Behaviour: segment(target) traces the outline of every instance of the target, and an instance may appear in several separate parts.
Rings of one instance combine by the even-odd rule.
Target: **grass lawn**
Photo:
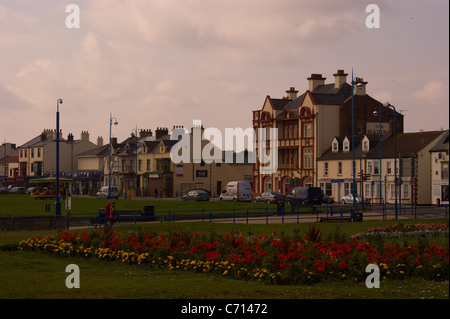
[[[116,199],[115,204],[117,210],[137,210],[142,211],[144,206],[149,205],[155,206],[155,211],[166,213],[169,209],[173,211],[196,211],[197,213],[203,208],[206,212],[210,209],[217,210],[219,209],[228,210],[243,208],[264,208],[267,204],[259,203],[237,202],[221,202],[217,201],[197,202],[176,200],[172,200]],[[0,216],[8,217],[13,216],[17,217],[22,216],[54,216],[54,199],[35,199],[27,195],[10,194],[6,195],[2,194],[0,197]],[[108,201],[107,199],[100,199],[93,197],[72,197],[71,202],[72,208],[70,214],[98,213],[99,208],[104,208]],[[61,201],[62,214],[65,215],[65,200]],[[45,205],[50,203],[51,207],[50,212],[45,212]],[[274,204],[270,207],[276,207]]]
[[[368,289],[364,283],[354,283],[350,281],[338,281],[307,285],[270,285],[255,281],[244,281],[206,274],[170,270],[150,265],[140,266],[132,266],[121,263],[71,257],[56,257],[34,252],[7,250],[15,247],[20,240],[35,236],[44,236],[57,233],[53,231],[19,231],[14,232],[4,231],[0,235],[0,260],[3,269],[0,273],[0,299],[32,299],[36,298],[87,299],[99,298],[114,299],[236,299],[396,299],[449,299],[449,283],[428,281],[423,279],[403,280],[382,280],[380,289]],[[291,233],[295,230],[305,232],[311,224],[256,225],[213,223],[157,223],[136,226],[126,225],[114,227],[121,233],[133,231],[137,228],[150,232],[163,233],[188,230],[205,233],[228,233],[232,231],[245,235],[250,234],[258,235],[271,233],[273,231]],[[320,229],[324,235],[338,229],[348,235],[364,231],[370,228],[394,223],[391,221],[365,221],[360,223],[320,224]],[[77,264],[80,268],[80,289],[68,289],[65,285],[67,274],[64,269],[70,264]],[[448,246],[448,237],[444,238],[430,239],[430,243]],[[401,239],[401,244],[415,244],[414,239],[408,239],[408,243]],[[427,222],[442,222],[447,220],[430,221]]]

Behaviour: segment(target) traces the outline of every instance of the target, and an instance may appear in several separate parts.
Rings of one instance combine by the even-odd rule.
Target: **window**
[[[312,179],[311,177],[306,177],[304,180],[304,187],[311,187],[313,186]]]
[[[151,171],[151,160],[149,159],[147,159],[147,171]]]
[[[390,161],[387,161],[386,164],[387,169],[387,173],[388,175],[392,174],[392,166]]]
[[[350,149],[349,145],[351,144],[349,143],[348,139],[346,139],[343,144],[343,151],[348,152]]]
[[[380,172],[379,169],[379,161],[373,161],[373,167],[374,169],[373,174],[377,175],[378,173],[378,176]]]
[[[313,168],[313,163],[312,148],[310,147],[306,148],[304,148],[303,153],[304,151],[303,158],[303,168],[309,169],[307,168]]]
[[[328,176],[328,162],[324,162],[324,176]]]
[[[338,175],[342,175],[342,162],[338,162],[338,169],[337,173]]]
[[[310,123],[306,123],[304,124],[303,125],[303,136],[306,137],[312,137],[312,124]]]
[[[402,198],[406,198],[404,199],[410,198],[410,185],[407,183],[402,185]]]
[[[445,179],[448,180],[449,178],[449,163],[447,162],[442,162],[441,165],[441,179]]]
[[[335,140],[332,144],[332,151],[334,152],[338,152],[339,148],[338,150],[338,142],[336,141]]]
[[[38,155],[37,155],[40,159],[41,155],[41,148],[36,149],[38,150]]]
[[[272,182],[271,177],[266,177],[264,180],[264,190],[265,192],[269,192],[272,191]]]
[[[138,163],[138,170],[141,171],[142,171],[142,160],[139,160]]]

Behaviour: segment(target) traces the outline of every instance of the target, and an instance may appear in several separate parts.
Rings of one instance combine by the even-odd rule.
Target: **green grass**
[[[38,253],[18,251],[10,252],[0,251],[0,262],[2,269],[0,276],[0,299],[62,298],[77,298],[90,299],[94,298],[173,299],[344,299],[348,298],[375,299],[403,299],[407,298],[448,299],[448,283],[434,282],[419,279],[404,281],[383,281],[380,289],[367,289],[364,283],[355,283],[344,281],[317,284],[312,286],[300,285],[274,286],[255,281],[244,281],[202,274],[170,270],[148,266],[132,266],[119,263],[107,262],[89,259],[55,257]],[[64,269],[70,264],[77,264],[80,269],[80,289],[68,289],[65,285],[67,274]]]
[[[186,212],[193,211],[197,213],[203,208],[205,212],[211,210],[232,210],[234,206],[236,209],[247,208],[264,208],[267,204],[259,203],[237,202],[223,202],[215,201],[199,202],[172,200],[116,199],[115,204],[117,210],[137,210],[142,211],[144,206],[151,205],[155,206],[155,211],[167,213],[168,210],[175,211],[182,211]],[[2,194],[0,197],[0,216],[8,217],[31,216],[54,216],[54,199],[35,199],[27,195],[10,194],[6,195]],[[97,213],[100,208],[104,208],[108,201],[107,199],[100,199],[93,197],[89,198],[83,197],[72,197],[71,202],[71,214]],[[45,212],[45,205],[50,203],[51,207],[51,212]],[[62,212],[65,216],[65,200],[61,201]],[[270,207],[276,207],[273,203]]]
[[[55,235],[57,231],[19,231],[15,232],[0,232],[0,257],[2,268],[0,275],[0,299],[16,298],[21,299],[38,298],[89,299],[93,298],[172,299],[345,299],[349,298],[356,299],[449,299],[449,282],[433,282],[421,279],[397,281],[392,280],[382,281],[380,289],[367,289],[364,283],[354,283],[350,281],[341,281],[322,283],[311,285],[270,285],[255,281],[244,281],[204,274],[170,270],[149,265],[143,266],[132,266],[121,263],[71,257],[55,257],[40,253],[13,250],[9,251],[4,249],[14,248],[20,240],[35,236]],[[115,226],[116,230],[122,233],[141,229],[145,231],[162,233],[189,230],[205,233],[228,233],[232,231],[245,235],[250,233],[256,235],[272,233],[272,231],[290,233],[297,231],[305,232],[312,224],[254,225],[214,223],[183,223],[163,223]],[[320,224],[320,229],[324,236],[338,230],[347,236],[364,231],[369,228],[394,223],[387,221],[366,221],[359,223],[332,224],[328,223]],[[65,271],[67,264],[77,264],[80,268],[80,289],[67,289],[64,281],[68,275]],[[432,239],[436,245],[448,245],[448,237]],[[427,222],[442,222],[447,220],[430,220]],[[408,239],[410,245],[414,245],[414,239]],[[71,232],[82,232],[78,229]]]

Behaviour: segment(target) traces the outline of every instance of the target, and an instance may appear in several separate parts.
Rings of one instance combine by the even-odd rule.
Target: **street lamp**
[[[136,165],[135,168],[136,179],[135,184],[136,189],[135,194],[136,192],[136,197],[139,196],[140,196],[139,184],[138,175],[138,131],[137,126],[135,130],[133,128],[131,135],[132,138],[135,138],[135,150],[136,154],[135,159],[136,163],[134,164]]]
[[[110,123],[109,150],[109,168],[108,187],[108,199],[110,199],[111,189],[111,162],[112,144],[112,139],[111,134],[112,128],[112,124],[117,125],[118,125],[118,122],[116,118],[114,117],[112,117],[112,113],[110,113]],[[113,121],[114,118],[114,123]]]
[[[392,108],[394,112],[394,179],[395,199],[395,218],[397,221],[398,217],[398,212],[397,191],[397,187],[398,183],[397,176],[397,146],[396,125],[396,108],[388,102],[383,105],[388,108]]]
[[[398,219],[398,210],[397,191],[397,187],[398,183],[397,176],[397,146],[396,125],[396,111],[395,106],[392,105],[388,102],[383,105],[383,106],[387,108],[391,108],[394,112],[394,143],[394,180],[395,200],[395,204],[394,208],[395,212],[395,219]],[[381,160],[381,136],[380,138],[380,162]],[[381,122],[381,104],[380,106],[380,124]],[[381,179],[381,170],[380,172],[380,181]],[[381,128],[381,123],[380,125],[380,130]],[[381,188],[380,186],[380,190],[381,192]],[[380,193],[380,197],[381,199],[381,195]]]
[[[60,195],[59,190],[59,139],[59,105],[63,103],[63,99],[58,99],[57,102],[56,123],[56,194],[55,211],[55,215],[60,217],[61,213]]]
[[[355,167],[355,133],[354,112],[354,83],[355,85],[353,74],[353,68],[352,70],[352,167],[353,179],[352,188],[353,206],[356,206],[356,186]],[[362,87],[365,85],[359,81],[359,78],[358,80],[357,87]]]
[[[381,206],[382,204],[382,127],[382,108],[381,110],[382,105],[383,104],[379,103],[379,110],[374,110],[373,115],[375,116],[379,116],[379,161],[380,159],[379,166],[379,172],[380,178],[379,176],[380,182],[379,189],[380,193],[379,195],[380,199],[379,200]]]

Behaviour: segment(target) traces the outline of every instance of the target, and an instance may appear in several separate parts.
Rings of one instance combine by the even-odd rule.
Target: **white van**
[[[253,197],[252,190],[252,186],[250,182],[246,181],[233,181],[228,183],[226,187],[223,190],[220,196],[220,201],[252,201]]]
[[[109,195],[108,187],[109,186],[104,186],[106,187],[101,187],[101,188],[97,193],[97,197],[99,198],[103,198],[107,199],[108,198],[108,194],[110,197],[110,198],[114,198],[118,199],[120,195],[120,188],[117,186],[111,186],[110,193],[110,194]]]

